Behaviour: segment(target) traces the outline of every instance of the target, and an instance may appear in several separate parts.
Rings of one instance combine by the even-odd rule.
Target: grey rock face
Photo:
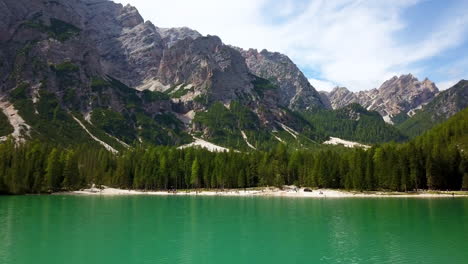
[[[199,93],[208,93],[212,100],[229,102],[228,101],[236,99],[240,94],[250,93],[252,86],[248,68],[245,65],[243,57],[235,50],[223,44],[219,38],[214,36],[210,36],[193,39],[187,38],[176,43],[172,46],[164,51],[163,57],[160,64],[158,78],[163,85],[184,84],[189,84],[193,85],[195,91]]]
[[[86,31],[82,34],[88,36],[94,44],[100,56],[103,69],[106,73],[117,78],[129,86],[137,86],[144,80],[149,78],[157,73],[164,46],[161,37],[157,31],[156,27],[149,22],[145,22],[134,7],[128,5],[124,7],[109,1],[104,1],[94,2],[90,1],[86,10]]]
[[[325,94],[327,95],[331,105],[333,109],[338,109],[346,106],[352,103],[354,103],[358,102],[358,98],[356,94],[348,90],[347,88],[343,87],[336,87],[330,92]]]
[[[275,52],[269,52],[266,50],[258,51],[253,49],[245,50],[239,49],[246,60],[247,65],[252,73],[260,77],[270,80],[280,88],[280,104],[295,110],[304,110],[313,107],[323,108],[325,105],[319,94],[315,89],[308,81],[304,75],[292,61],[285,55]]]
[[[426,106],[422,108],[422,111],[430,112],[434,119],[447,119],[462,110],[468,107],[468,80],[461,80],[456,84],[452,87],[440,93]]]
[[[180,27],[182,28],[158,28],[157,30],[160,35],[165,43],[166,47],[170,48],[171,47],[176,43],[181,40],[188,38],[192,39],[192,40],[203,36],[198,32],[189,28],[185,27]]]
[[[336,87],[327,95],[334,109],[341,108],[351,103],[358,103],[369,110],[377,111],[383,116],[395,116],[401,113],[408,113],[412,110],[421,106],[431,101],[439,91],[435,84],[426,78],[424,81],[420,82],[417,78],[410,74],[397,77],[396,76],[382,84],[379,89],[375,89],[354,93],[343,87]]]
[[[326,108],[329,109],[333,109],[333,108],[330,101],[329,97],[329,93],[324,91],[319,91],[320,96],[321,100]]]
[[[176,86],[190,86],[191,91],[189,95],[185,96],[183,100],[190,100],[202,93],[210,93],[213,100],[227,101],[236,99],[237,94],[247,92],[252,88],[251,81],[243,59],[236,51],[223,44],[218,37],[203,37],[196,31],[186,28],[158,28],[149,22],[144,22],[134,7],[128,6],[122,7],[111,2],[100,2],[95,4],[89,16],[89,24],[96,30],[90,34],[96,44],[102,59],[101,62],[106,73],[117,78],[130,86],[137,87],[142,90],[147,89],[163,91]]]

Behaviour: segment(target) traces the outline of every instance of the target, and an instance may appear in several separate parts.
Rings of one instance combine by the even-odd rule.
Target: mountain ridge
[[[352,93],[345,88],[334,89],[336,97],[317,92],[294,62],[286,55],[265,50],[242,49],[225,44],[218,36],[204,36],[190,28],[160,28],[145,20],[134,6],[117,4],[110,1],[84,0],[35,1],[17,0],[0,0],[1,11],[6,15],[0,18],[0,54],[4,59],[0,65],[0,94],[3,104],[11,106],[24,123],[21,129],[15,127],[17,139],[49,139],[63,145],[71,141],[93,141],[97,138],[117,151],[133,144],[183,145],[198,138],[239,150],[271,148],[278,144],[286,144],[294,148],[313,146],[324,141],[330,136],[340,136],[346,139],[377,143],[387,140],[401,140],[402,136],[391,127],[385,125],[374,110],[384,114],[384,121],[394,122],[425,104],[435,97],[438,88],[427,79],[421,82],[411,75],[404,75],[387,80],[380,88],[368,92]],[[363,122],[342,114],[348,110],[330,110],[333,105],[358,103],[364,106],[363,116],[370,117]],[[362,131],[371,124],[376,124],[371,137],[363,136]],[[7,125],[0,137],[11,133],[11,127]],[[316,113],[322,113],[332,119],[318,118]],[[10,121],[6,119],[0,116],[0,122]],[[335,126],[326,126],[326,121]],[[384,98],[396,99],[388,102]]]
[[[461,80],[452,87],[439,93],[434,99],[415,111],[411,117],[407,117],[404,121],[397,125],[398,128],[410,137],[414,137],[420,135],[425,131],[448,119],[464,109],[468,107],[468,80]]]
[[[89,125],[98,126],[107,133],[127,144],[137,141],[159,144],[163,143],[180,144],[188,133],[208,137],[213,134],[202,123],[187,125],[198,113],[208,110],[210,106],[217,102],[224,104],[228,111],[232,102],[239,102],[249,112],[257,116],[259,124],[254,126],[268,134],[264,140],[278,142],[271,132],[284,130],[280,123],[299,131],[312,129],[310,125],[302,121],[288,109],[286,102],[296,94],[295,87],[285,89],[294,89],[291,93],[286,93],[280,82],[273,83],[252,73],[239,51],[225,44],[216,36],[202,36],[197,32],[188,28],[162,29],[143,19],[136,8],[107,1],[84,0],[43,2],[2,0],[1,4],[8,13],[0,22],[0,30],[9,34],[2,39],[2,54],[9,54],[0,69],[1,75],[9,77],[2,80],[1,92],[19,111],[20,115],[28,116],[26,123],[34,123],[33,130],[39,133],[52,133],[36,127],[43,122],[48,122],[53,109],[36,110],[42,101],[49,100],[47,107],[55,107],[61,114],[64,127],[69,127],[68,132],[74,134],[73,129],[80,127],[73,123],[72,112],[78,119],[80,115]],[[309,91],[318,107],[323,107],[314,88],[307,83]],[[242,139],[240,127],[234,127],[237,140]],[[303,76],[291,61],[296,75]],[[156,119],[162,117],[171,122],[162,123]],[[108,125],[96,124],[93,120],[100,120]],[[114,120],[102,120],[111,116]],[[82,130],[82,138],[87,136]],[[309,107],[303,103],[300,107]],[[281,98],[287,94],[288,98]]]
[[[353,92],[344,87],[335,87],[330,93],[321,93],[329,99],[332,108],[337,109],[352,103],[358,103],[367,109],[378,111],[388,123],[394,123],[394,117],[400,114],[411,114],[411,111],[431,101],[437,95],[439,91],[436,85],[427,78],[422,81],[420,81],[410,73],[399,77],[395,76],[383,83],[380,87],[365,91]]]

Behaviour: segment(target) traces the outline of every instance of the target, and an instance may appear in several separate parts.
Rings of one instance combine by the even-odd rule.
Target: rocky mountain
[[[20,124],[15,127],[17,138],[47,138],[63,143],[74,140],[97,141],[115,149],[136,142],[156,144],[182,144],[190,141],[193,135],[207,139],[216,138],[220,144],[240,148],[261,145],[265,142],[287,142],[286,137],[301,145],[299,135],[306,132],[305,143],[323,137],[314,134],[312,126],[291,111],[312,107],[323,107],[318,94],[295,65],[286,56],[276,53],[261,52],[256,59],[246,59],[244,52],[224,44],[218,36],[202,36],[196,31],[186,28],[159,28],[142,18],[136,8],[99,0],[61,0],[57,1],[27,0],[0,0],[1,13],[0,24],[1,85],[0,90],[3,104],[13,107]],[[220,131],[209,118],[218,118],[218,113],[226,113],[229,130]],[[9,123],[16,123],[9,117]]]
[[[438,124],[443,122],[462,110],[468,107],[468,80],[462,80],[449,89],[448,89],[439,93],[433,100],[419,109],[409,118],[397,126],[402,131],[407,135],[411,137],[417,136],[428,130]]]
[[[157,28],[157,30],[163,40],[165,44],[168,48],[172,46],[177,42],[186,38],[195,39],[203,36],[198,32],[189,28],[185,27],[180,27],[182,28]]]
[[[87,142],[93,145],[97,142],[113,152],[135,144],[181,145],[204,140],[223,146],[240,150],[253,149],[270,149],[283,142],[293,148],[313,146],[333,135],[352,140],[356,139],[371,143],[402,139],[401,135],[385,125],[375,112],[359,109],[360,120],[329,108],[357,102],[369,109],[391,116],[408,112],[429,100],[438,89],[428,80],[420,83],[411,76],[403,76],[386,82],[381,88],[366,93],[366,97],[339,88],[327,96],[318,93],[299,69],[286,55],[270,51],[244,50],[227,45],[217,36],[203,36],[190,28],[160,28],[143,19],[136,8],[102,0],[0,0],[0,109],[0,141],[10,136],[19,141],[38,139],[64,145]],[[362,133],[374,123],[376,128],[366,135]],[[332,122],[317,115],[333,117]]]
[[[280,104],[295,110],[307,110],[311,108],[321,108],[326,107],[326,103],[324,103],[320,95],[311,84],[310,84],[305,76],[291,60],[290,58],[283,54],[276,52],[270,52],[266,50],[259,52],[254,49],[244,50],[238,49],[245,58],[248,67],[255,75],[269,80],[279,87],[280,93],[281,93]]]
[[[388,123],[393,123],[397,121],[397,116],[401,114],[412,114],[414,110],[431,101],[439,91],[434,83],[427,79],[420,81],[410,73],[399,77],[395,76],[389,80],[385,81],[379,88],[366,91],[352,92],[344,87],[336,87],[331,92],[326,94],[333,108],[337,109],[352,103],[358,103],[369,110],[378,111]]]

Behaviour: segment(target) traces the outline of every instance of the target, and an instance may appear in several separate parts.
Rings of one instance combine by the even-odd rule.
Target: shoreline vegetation
[[[443,124],[427,132],[422,136],[406,143],[390,143],[375,145],[368,149],[355,148],[351,149],[338,146],[323,146],[307,149],[297,149],[281,143],[268,151],[230,152],[210,152],[204,149],[196,148],[179,149],[173,146],[155,146],[139,144],[118,153],[112,153],[97,145],[77,145],[65,146],[39,141],[27,141],[17,145],[12,139],[0,144],[0,194],[34,194],[81,190],[93,186],[109,186],[125,190],[165,190],[172,189],[213,190],[220,189],[229,190],[255,188],[294,186],[306,186],[310,188],[328,190],[352,190],[369,192],[383,190],[407,193],[416,190],[448,190],[454,193],[461,190],[468,190],[468,121],[468,108],[453,117]]]
[[[53,195],[64,195],[119,196],[147,195],[150,196],[216,196],[239,197],[279,197],[302,198],[384,198],[388,197],[403,198],[439,198],[462,197],[468,197],[468,191],[440,191],[424,190],[409,192],[379,191],[351,191],[335,189],[315,189],[304,187],[300,188],[295,186],[285,186],[282,189],[274,187],[251,188],[239,189],[192,189],[148,191],[146,190],[132,190],[113,188],[105,186],[98,188],[93,185],[91,188],[74,191],[53,193]]]

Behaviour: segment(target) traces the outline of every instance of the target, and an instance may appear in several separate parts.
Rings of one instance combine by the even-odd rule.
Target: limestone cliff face
[[[201,94],[209,94],[213,100],[228,101],[237,99],[251,93],[252,87],[252,74],[269,80],[279,87],[276,104],[296,110],[304,110],[313,107],[325,107],[320,96],[293,62],[285,55],[264,50],[260,52],[253,50],[244,51],[224,44],[218,37],[212,36],[203,37],[196,31],[186,28],[158,28],[148,21],[145,22],[136,9],[129,5],[123,6],[110,1],[90,0],[33,1],[19,0],[1,0],[0,6],[4,15],[0,20],[1,37],[4,41],[11,40],[23,42],[39,37],[43,55],[49,60],[59,61],[64,59],[86,61],[87,67],[100,74],[112,76],[129,86],[142,90],[166,91],[172,87],[183,86],[191,90],[183,100],[190,100]],[[37,28],[19,27],[23,22],[49,25],[51,18],[60,20],[77,27],[81,32],[65,43],[47,38],[46,34],[38,32]]]
[[[336,87],[330,92],[324,92],[323,94],[328,98],[333,109],[338,109],[346,106],[352,103],[356,103],[358,102],[358,98],[356,94],[348,90],[347,88],[343,87]]]
[[[64,112],[79,114],[89,119],[96,109],[112,111],[126,118],[127,134],[122,136],[128,142],[138,139],[161,143],[180,142],[175,137],[181,130],[173,119],[169,125],[165,124],[170,117],[165,117],[164,122],[155,121],[158,116],[170,115],[183,119],[185,132],[194,132],[189,124],[194,115],[208,109],[213,103],[220,102],[227,107],[235,100],[258,117],[256,128],[259,124],[264,133],[281,130],[284,125],[300,131],[304,125],[283,107],[301,110],[311,107],[324,107],[319,95],[295,65],[286,56],[276,53],[262,52],[253,57],[245,57],[242,51],[225,44],[217,36],[202,36],[197,32],[188,28],[159,28],[142,18],[134,7],[101,0],[61,0],[53,1],[31,0],[0,0],[0,55],[2,59],[0,66],[0,96],[7,98],[20,86],[35,106],[41,94],[50,94]],[[204,131],[202,127],[195,132]]]
[[[325,105],[319,94],[295,64],[286,55],[276,52],[270,52],[266,50],[259,52],[255,49],[243,50],[239,49],[246,60],[247,65],[253,74],[269,80],[278,86],[280,90],[280,104],[295,110],[306,110],[315,107],[323,108]]]
[[[243,57],[235,50],[223,44],[219,38],[214,36],[207,36],[194,39],[188,38],[183,39],[164,51],[157,77],[160,82],[167,87],[176,84],[189,84],[194,87],[193,94],[208,93],[212,100],[226,102],[237,99],[239,95],[251,93],[252,87],[252,79],[249,75],[249,71],[245,64]]]
[[[434,83],[427,79],[420,81],[412,75],[408,74],[393,78],[384,82],[379,88],[366,91],[352,92],[343,87],[336,87],[327,95],[333,108],[341,108],[352,103],[358,103],[370,110],[378,111],[383,116],[390,122],[391,118],[401,113],[411,114],[413,110],[425,105],[433,99],[439,91]]]
[[[182,28],[158,28],[158,32],[162,38],[167,48],[172,46],[179,41],[187,38],[191,39],[195,39],[203,36],[198,32],[189,28],[185,27],[180,27]]]
[[[157,74],[164,47],[163,41],[155,26],[150,22],[145,22],[136,9],[130,5],[124,6],[108,1],[96,1],[88,0],[85,19],[86,26],[86,31],[82,34],[88,37],[95,46],[99,54],[101,64],[103,69],[106,73],[117,78],[129,86],[137,86],[141,84],[143,80],[150,78]]]

